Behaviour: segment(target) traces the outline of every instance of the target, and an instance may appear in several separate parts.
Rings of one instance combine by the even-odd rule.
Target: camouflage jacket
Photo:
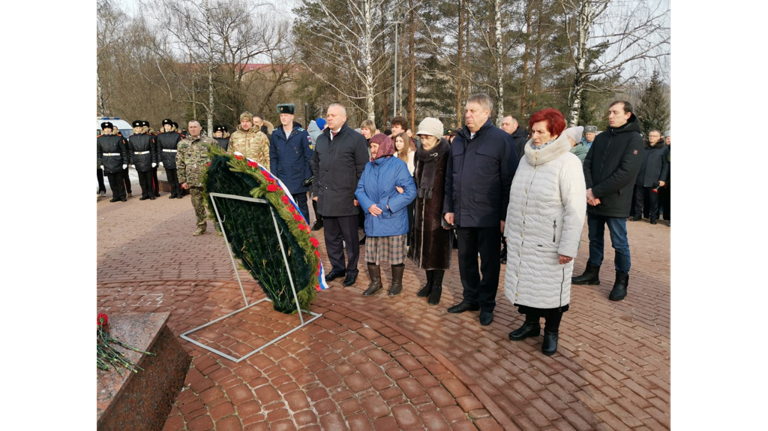
[[[217,140],[202,135],[195,140],[189,135],[178,143],[178,151],[176,157],[176,165],[179,184],[187,182],[190,187],[203,187],[202,182],[202,177],[210,160],[207,153],[209,144],[218,146]]]
[[[269,151],[270,143],[268,138],[264,133],[253,128],[246,132],[239,125],[238,128],[230,137],[228,152],[232,153],[239,152],[246,157],[255,161],[262,165],[269,171],[270,169],[270,155]]]

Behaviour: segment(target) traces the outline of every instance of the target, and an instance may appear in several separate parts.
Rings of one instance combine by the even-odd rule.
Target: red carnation
[[[209,167],[210,166],[210,162],[206,163],[206,166]]]
[[[319,252],[320,251],[316,250],[314,252],[317,257],[320,257]]]
[[[281,199],[284,204],[289,205],[290,203],[290,199],[286,196],[282,196]]]
[[[317,291],[321,291],[320,285],[318,283],[315,287]]]
[[[294,214],[293,217],[297,222],[302,220],[302,216],[298,214]]]
[[[257,163],[249,160],[247,163],[248,167],[254,168],[255,169],[257,167]]]
[[[107,314],[101,313],[97,315],[97,324],[99,327],[108,325],[108,318]]]
[[[269,184],[267,187],[267,190],[270,192],[275,192],[279,189],[278,188],[277,186],[273,184]]]
[[[243,158],[243,156],[241,155],[235,155],[235,158],[238,160],[242,160]]]
[[[295,208],[293,206],[289,206],[288,208],[289,212],[293,213],[295,212]]]
[[[316,238],[312,237],[311,236],[310,241],[315,248],[319,247],[319,242]]]

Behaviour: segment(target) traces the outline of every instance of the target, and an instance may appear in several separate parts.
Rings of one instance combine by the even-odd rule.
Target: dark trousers
[[[478,305],[482,311],[493,311],[496,304],[495,299],[498,288],[500,269],[499,251],[500,247],[500,226],[485,228],[456,228],[458,243],[458,261],[461,281],[463,286],[463,292],[464,302],[474,305]],[[478,271],[478,252],[480,256],[480,267]],[[482,272],[482,280],[479,276]]]
[[[180,191],[180,187],[177,174],[177,169],[165,168],[167,177],[171,190],[171,196],[181,196]]]
[[[315,222],[320,224],[321,226],[323,218],[322,215],[319,213],[317,207],[318,207],[318,203],[313,198],[312,200],[312,204],[315,215]]]
[[[323,219],[326,250],[333,270],[342,271],[346,270],[347,274],[358,274],[357,266],[359,258],[359,243],[357,223],[357,215],[352,216],[332,217],[324,217]],[[342,239],[346,245],[347,265],[344,264],[344,245]]]
[[[664,187],[659,188],[659,197],[661,205],[663,208],[663,220],[671,220],[670,197],[670,187],[668,183]]]
[[[659,213],[659,195],[650,187],[644,187],[639,185],[635,185],[635,214],[640,214],[644,207],[644,203],[648,203],[648,208],[647,212],[651,220],[652,219],[658,219]]]
[[[604,256],[604,231],[606,223],[609,229],[612,247],[615,249],[615,270],[627,273],[629,272],[631,265],[630,251],[628,242],[626,226],[626,219],[623,217],[610,217],[588,214],[589,256],[588,263],[597,266],[601,266]]]
[[[310,221],[308,206],[307,199],[307,192],[300,192],[291,195],[298,206],[308,225],[309,225]]]
[[[157,165],[156,167],[152,168],[152,182],[153,192],[155,196],[159,196],[159,182],[157,174],[158,169]]]
[[[99,192],[103,192],[106,193],[106,187],[104,181],[104,176],[103,171],[101,168],[97,168],[97,177],[99,189]]]
[[[123,182],[123,175],[122,171],[117,173],[108,173],[107,176],[113,196],[113,198],[124,200],[126,199],[126,194]]]
[[[129,175],[129,168],[127,168],[123,170],[123,172],[122,176],[126,192],[128,193],[132,193],[130,176]]]
[[[152,170],[150,170],[143,172],[137,171],[139,179],[140,186],[142,190],[142,196],[147,198],[154,197]]]

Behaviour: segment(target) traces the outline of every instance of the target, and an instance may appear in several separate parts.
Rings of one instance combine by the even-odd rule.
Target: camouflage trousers
[[[207,225],[206,220],[206,212],[204,200],[203,195],[203,189],[196,187],[190,187],[189,190],[191,198],[193,208],[194,208],[197,220],[197,227],[204,231]]]

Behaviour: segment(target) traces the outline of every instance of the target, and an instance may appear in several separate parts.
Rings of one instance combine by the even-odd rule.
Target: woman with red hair
[[[526,317],[522,326],[509,334],[510,340],[517,341],[541,335],[540,317],[546,318],[542,351],[546,355],[553,355],[557,349],[559,327],[562,314],[569,309],[571,277],[586,212],[586,186],[581,162],[570,150],[571,146],[565,133],[565,121],[563,115],[555,109],[544,109],[533,114],[529,122],[532,139],[525,144],[525,155],[521,160],[512,183],[505,227],[508,254],[505,277],[505,295]]]

